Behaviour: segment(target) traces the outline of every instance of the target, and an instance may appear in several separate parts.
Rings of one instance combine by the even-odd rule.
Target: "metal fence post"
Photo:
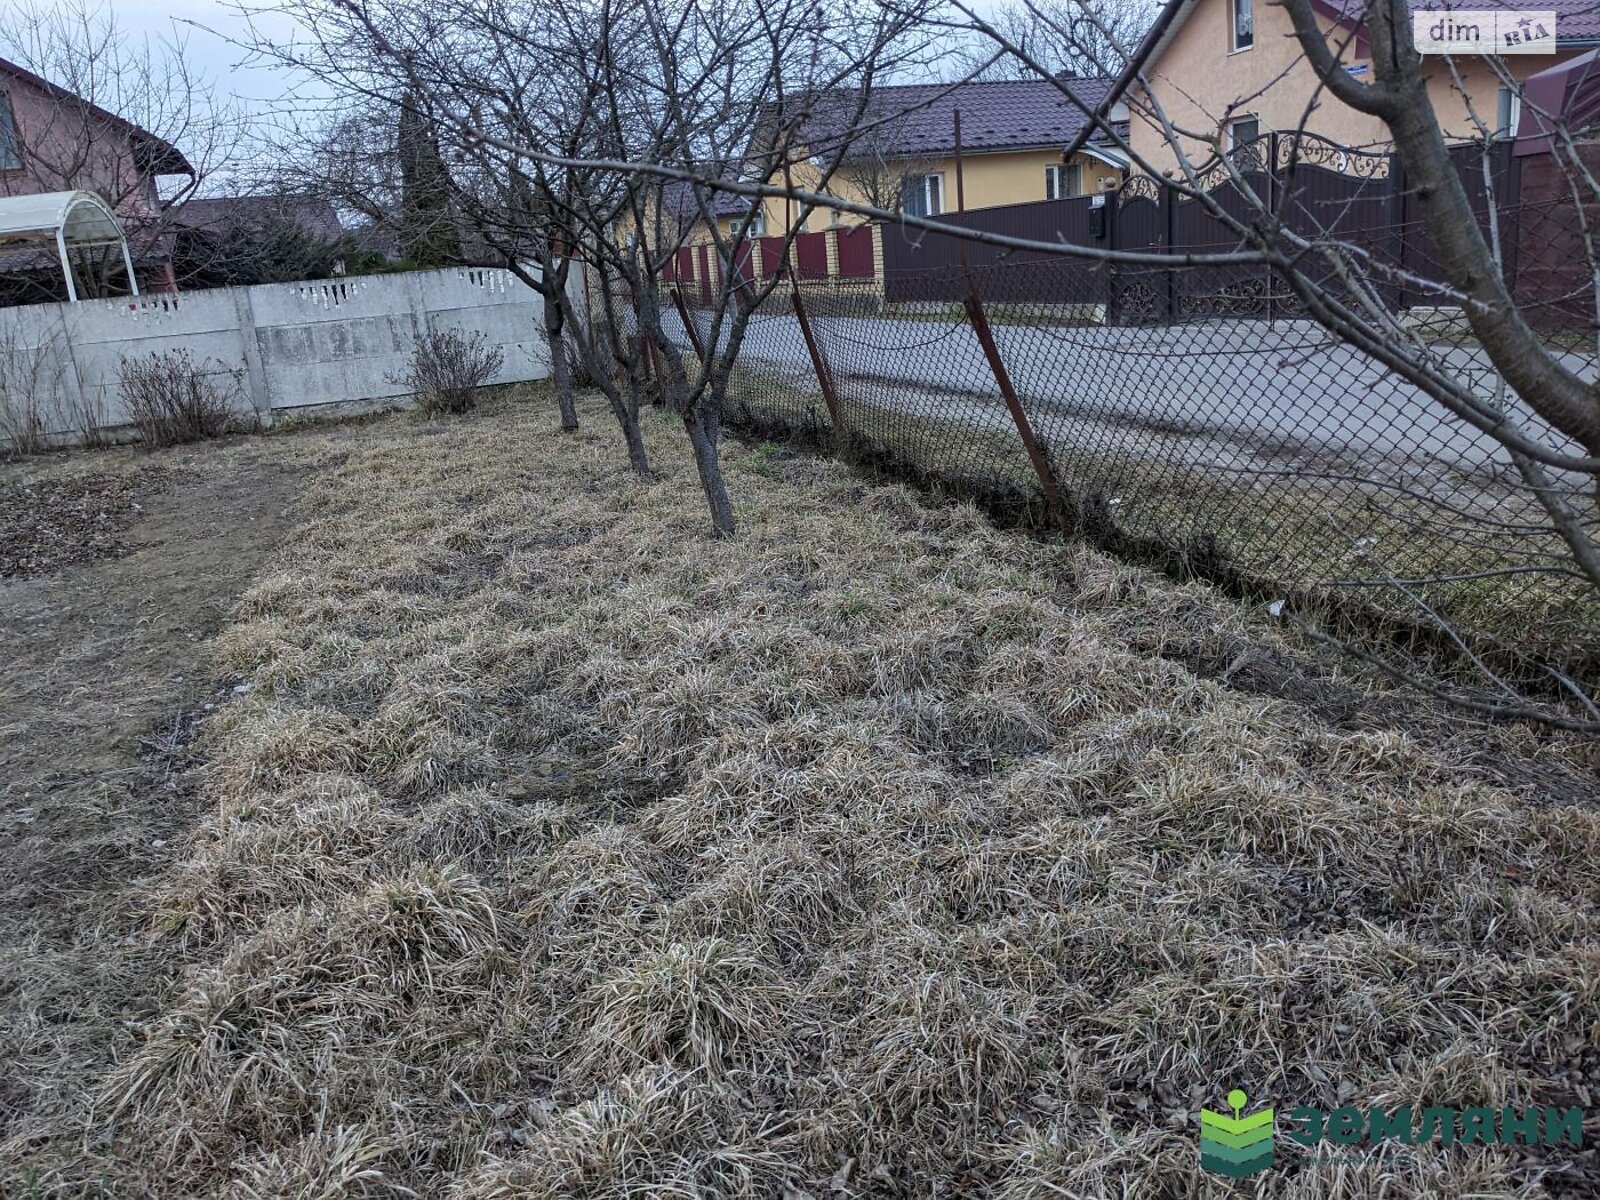
[[[1388,157],[1389,205],[1389,251],[1394,269],[1393,300],[1396,311],[1405,309],[1410,305],[1406,280],[1409,267],[1406,224],[1410,217],[1410,208],[1407,182],[1398,156],[1391,152]]]
[[[1066,503],[1052,466],[1039,444],[998,350],[974,277],[969,273],[969,291],[964,303],[970,321],[1044,492],[1049,512],[1064,528],[1069,524]]]
[[[1278,210],[1287,192],[1286,184],[1278,177],[1279,134],[1275,129],[1267,134],[1267,156],[1265,176],[1266,205],[1269,213],[1275,219],[1281,221],[1282,215]],[[1274,290],[1276,281],[1271,264],[1263,264],[1264,277],[1264,288],[1265,315],[1269,330],[1274,328]],[[1293,187],[1291,180],[1287,187]]]
[[[792,295],[793,306],[805,342],[812,361],[821,392],[827,406],[834,429],[836,439],[844,437],[845,431],[830,368],[815,337],[797,282],[793,280]]]
[[[1160,188],[1160,213],[1162,244],[1165,252],[1169,255],[1173,253],[1175,237],[1175,194],[1173,185],[1163,179]],[[1178,304],[1176,271],[1169,268],[1163,271],[1165,300],[1165,321],[1170,324],[1176,319]]]

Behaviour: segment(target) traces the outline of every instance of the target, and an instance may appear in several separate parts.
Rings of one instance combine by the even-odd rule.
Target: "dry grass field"
[[[739,536],[712,541],[680,428],[646,419],[660,482],[636,482],[603,409],[588,405],[580,434],[557,436],[546,398],[500,401],[452,423],[394,417],[362,428],[309,486],[292,539],[247,591],[215,645],[215,667],[252,685],[220,706],[200,735],[206,815],[176,862],[126,901],[174,976],[160,1008],[119,1031],[117,1065],[18,1118],[0,1152],[4,1195],[310,1197],[977,1196],[1582,1196],[1600,1187],[1600,829],[1593,749],[1515,728],[1486,729],[1414,705],[1340,665],[1308,660],[1239,604],[1075,548],[997,530],[969,506],[934,504],[816,458],[727,443]],[[1321,1161],[1284,1141],[1276,1168],[1245,1189],[1199,1171],[1197,1112],[1236,1085],[1287,1110],[1298,1104],[1588,1106],[1587,1147],[1429,1147]]]

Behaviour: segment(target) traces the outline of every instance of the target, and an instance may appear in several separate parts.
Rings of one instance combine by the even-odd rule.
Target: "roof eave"
[[[1077,153],[1087,156],[1116,169],[1127,170],[1131,164],[1128,156],[1116,148],[1090,143],[1083,146]]]
[[[1163,7],[1138,47],[1077,134],[1063,152],[1063,160],[1082,151],[1084,146],[1095,133],[1099,132],[1113,106],[1120,100],[1128,87],[1138,76],[1147,62],[1158,56],[1182,24],[1179,15],[1197,4],[1200,0],[1170,0]]]
[[[150,159],[152,166],[147,169],[154,175],[197,175],[195,169],[175,146],[138,125],[9,60],[0,58],[0,73],[9,73],[50,94],[82,105],[94,115],[127,131],[131,137],[145,144],[152,152]],[[173,165],[171,170],[161,169],[153,164]]]
[[[1055,152],[1061,144],[1057,139],[1043,142],[1015,145],[970,145],[964,142],[960,148],[962,156],[1017,153]],[[953,157],[957,151],[953,143],[945,146],[936,146],[881,156],[886,161],[926,159],[930,157]]]
[[[142,169],[152,176],[187,176],[193,178],[197,176],[196,170],[183,154],[174,147],[157,139],[152,139],[146,146],[147,155]]]

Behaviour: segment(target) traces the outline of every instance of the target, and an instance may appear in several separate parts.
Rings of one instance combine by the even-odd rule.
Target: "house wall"
[[[1379,119],[1358,112],[1319,89],[1314,71],[1301,52],[1286,10],[1265,0],[1254,0],[1254,46],[1231,52],[1231,0],[1200,0],[1158,60],[1147,67],[1151,93],[1175,128],[1188,134],[1215,135],[1234,117],[1256,116],[1262,131],[1298,129],[1313,98],[1319,105],[1304,122],[1305,129],[1342,145],[1387,150],[1388,132]],[[1477,135],[1468,113],[1467,97],[1480,118],[1492,126],[1496,120],[1499,83],[1485,57],[1461,56],[1454,60],[1460,88],[1443,59],[1430,57],[1424,69],[1429,95],[1448,139],[1461,141]],[[1177,160],[1162,131],[1134,105],[1129,138],[1136,156],[1147,160],[1159,171],[1176,171]],[[1340,60],[1370,82],[1372,69],[1363,43],[1356,44],[1346,28],[1326,23],[1336,46],[1349,40]],[[1566,51],[1559,54],[1507,56],[1503,61],[1519,81],[1578,52]],[[1184,149],[1197,166],[1212,154],[1200,136],[1179,136]]]
[[[964,153],[962,168],[965,209],[972,210],[1047,199],[1045,167],[1062,162],[1058,149]],[[792,166],[788,176],[795,187],[863,204],[874,203],[870,185],[852,177],[848,168],[835,172],[825,189],[821,187],[821,170],[805,160]],[[911,173],[942,175],[945,212],[957,211],[956,164],[952,156],[896,160],[885,165],[880,175],[892,179]],[[802,205],[786,197],[768,197],[761,201],[766,236],[780,236],[798,221]],[[818,207],[810,212],[800,233],[864,225],[869,219],[853,213]],[[1079,153],[1072,161],[1082,166],[1084,194],[1101,191],[1105,180],[1120,181],[1124,173],[1090,156]],[[697,220],[684,237],[684,245],[699,246],[715,242],[707,223]],[[614,237],[623,242],[634,231],[632,216],[625,214],[615,224]],[[721,237],[731,240],[740,219],[726,215],[716,220]],[[895,203],[890,197],[879,196],[877,201]]]
[[[123,217],[149,217],[160,211],[154,178],[136,169],[127,131],[61,100],[30,82],[0,69],[0,91],[9,95],[22,149],[23,166],[20,170],[0,171],[0,196],[26,195],[73,189],[98,191]]]
[[[1047,199],[1045,167],[1062,162],[1059,149],[1027,151],[980,151],[963,153],[962,174],[965,209],[971,210]],[[896,160],[887,164],[881,174],[892,177],[908,174],[941,174],[945,212],[957,210],[957,175],[954,155],[938,157]],[[798,215],[800,206],[783,198],[767,198],[763,203],[767,232],[779,235]],[[837,172],[829,182],[828,193],[856,203],[871,203],[869,191],[844,168]],[[1121,173],[1088,155],[1077,155],[1073,161],[1082,165],[1085,193],[1098,191],[1104,178],[1120,178]],[[863,223],[867,219],[848,212],[818,209],[811,212],[806,231],[816,231],[833,225],[850,226]],[[814,191],[821,173],[810,164],[802,164],[793,171],[794,184]]]
[[[487,268],[455,268],[436,271],[201,291],[177,296],[22,306],[0,310],[0,383],[15,395],[20,385],[38,396],[38,410],[52,439],[68,442],[79,429],[81,412],[92,412],[101,427],[114,428],[128,422],[117,383],[121,360],[186,349],[197,366],[231,386],[236,378],[241,411],[269,423],[276,413],[340,403],[402,399],[409,393],[397,377],[407,368],[417,337],[428,329],[478,332],[505,353],[498,383],[538,380],[550,375],[541,298],[507,270]],[[574,304],[582,312],[581,272],[573,272]]]

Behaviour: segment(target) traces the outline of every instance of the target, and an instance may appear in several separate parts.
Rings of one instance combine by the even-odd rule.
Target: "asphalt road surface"
[[[1357,350],[1337,344],[1312,322],[1231,320],[1166,327],[1068,327],[995,324],[995,339],[1010,375],[1044,436],[1104,440],[1119,430],[1117,451],[1134,451],[1157,435],[1167,454],[1177,449],[1192,461],[1272,459],[1414,463],[1501,475],[1510,470],[1503,450],[1490,438],[1449,417],[1436,403]],[[866,404],[992,425],[1006,420],[994,378],[971,326],[953,314],[937,318],[813,317],[812,321],[842,392]],[[747,329],[739,361],[754,369],[766,368],[814,391],[812,366],[796,320],[790,314],[756,315]],[[1477,347],[1439,346],[1441,358],[1487,393],[1494,379],[1487,359]],[[1576,451],[1511,397],[1524,423],[1554,446]],[[1573,366],[1593,374],[1593,360],[1571,355]]]

